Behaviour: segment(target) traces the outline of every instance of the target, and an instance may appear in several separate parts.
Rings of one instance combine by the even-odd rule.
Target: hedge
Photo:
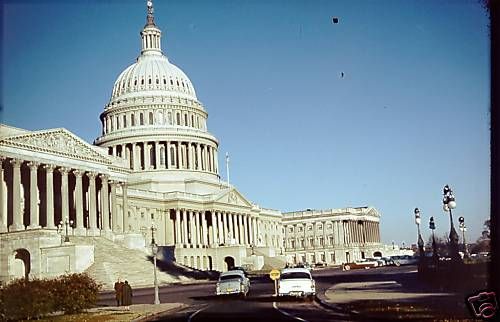
[[[33,280],[20,279],[14,280],[0,288],[0,320],[9,320],[34,319],[42,317],[54,312],[77,313],[92,307],[96,304],[101,286],[94,281],[91,277],[84,273],[82,274],[74,274],[64,275],[54,279],[31,279]]]

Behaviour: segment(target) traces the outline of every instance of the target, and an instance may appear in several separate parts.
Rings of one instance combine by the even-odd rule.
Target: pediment
[[[64,128],[60,128],[58,129],[54,129],[30,132],[26,134],[17,135],[1,138],[0,144],[10,146],[46,153],[82,160],[110,164],[111,162],[108,158],[95,150],[92,145],[89,144]]]
[[[223,192],[216,197],[214,201],[215,202],[234,205],[242,206],[247,207],[251,207],[253,206],[251,202],[244,197],[240,192],[233,188]]]

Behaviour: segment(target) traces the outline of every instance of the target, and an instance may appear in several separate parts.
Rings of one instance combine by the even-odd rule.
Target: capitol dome
[[[162,53],[161,46],[161,31],[153,24],[147,24],[141,33],[142,43],[142,48],[141,53],[136,62],[125,69],[118,77],[114,84],[110,104],[116,103],[122,100],[136,97],[153,96],[172,96],[196,100],[196,94],[193,86],[191,82],[184,72],[176,66],[170,63],[167,57]]]

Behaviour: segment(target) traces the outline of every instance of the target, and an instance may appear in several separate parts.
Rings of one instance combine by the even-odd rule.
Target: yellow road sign
[[[272,280],[276,280],[279,279],[280,275],[280,271],[278,270],[274,269],[270,271],[269,275]]]

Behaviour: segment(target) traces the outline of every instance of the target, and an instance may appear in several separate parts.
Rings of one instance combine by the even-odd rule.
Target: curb
[[[154,319],[167,315],[173,311],[180,310],[186,307],[188,305],[184,304],[159,312],[155,313],[149,313],[147,312],[135,319],[131,320],[131,322],[145,322],[149,321],[154,318]]]

